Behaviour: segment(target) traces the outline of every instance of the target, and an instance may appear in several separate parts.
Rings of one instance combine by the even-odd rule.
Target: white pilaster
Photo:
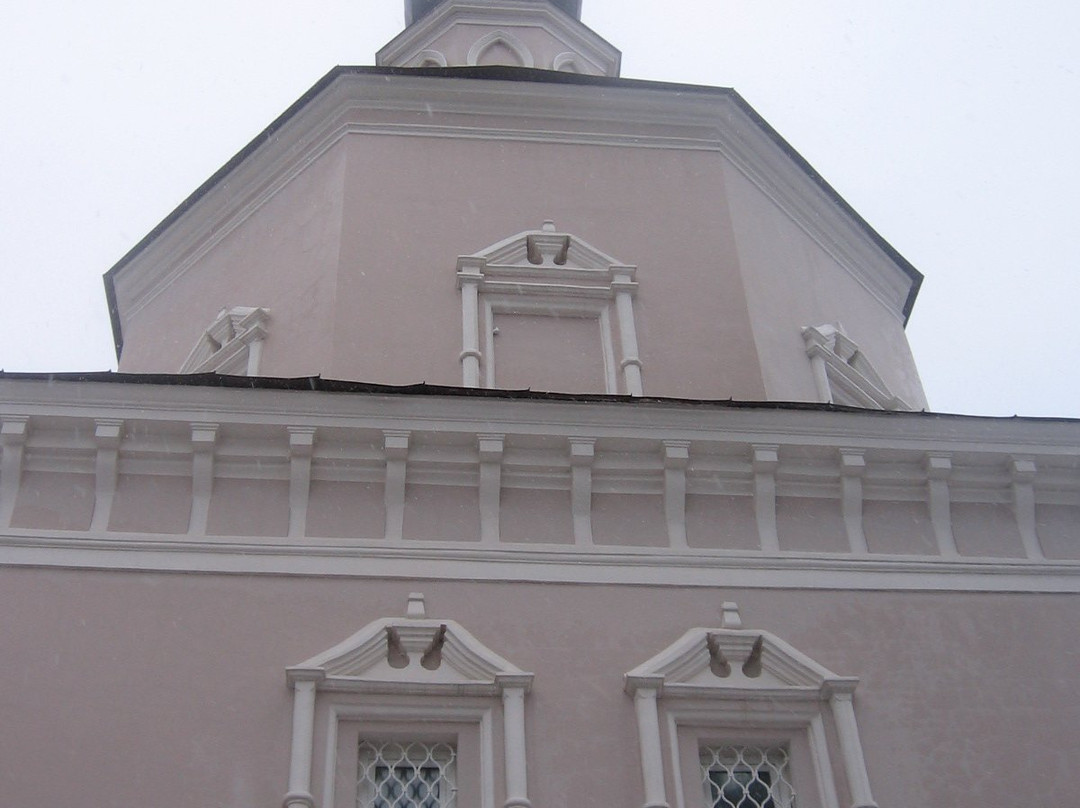
[[[24,449],[27,433],[28,416],[6,416],[0,424],[0,529],[10,526],[21,481]]]
[[[853,704],[853,694],[849,691],[839,691],[833,690],[830,700],[846,773],[853,802],[852,808],[878,808],[873,798],[861,746]]]
[[[1035,500],[1033,484],[1037,469],[1034,459],[1013,457],[1010,465],[1014,510],[1018,528],[1027,558],[1033,560],[1044,560],[1045,558],[1037,532]]]
[[[525,696],[532,679],[531,674],[519,675],[498,674],[497,679],[502,691],[504,726],[504,745],[505,773],[507,797],[503,808],[531,808],[531,803],[528,798],[526,741],[525,728]]]
[[[117,419],[96,419],[94,440],[97,448],[95,463],[95,498],[93,514],[90,526],[90,531],[101,532],[107,531],[117,485],[118,465],[118,451],[124,421]]]
[[[633,688],[633,696],[638,727],[639,743],[645,799],[643,808],[668,808],[663,771],[660,727],[657,701],[662,680],[658,677],[651,677],[645,681],[631,684]]]
[[[480,387],[480,364],[481,356],[479,342],[479,286],[483,279],[482,271],[486,262],[482,259],[464,257],[459,259],[458,284],[461,291],[462,315],[462,351],[460,355],[463,375],[463,387]]]
[[[689,464],[689,441],[667,440],[663,442],[664,452],[664,504],[669,543],[672,548],[687,548],[686,519],[686,470]]]
[[[403,430],[384,430],[385,475],[384,492],[385,518],[385,539],[398,541],[402,538],[405,498],[406,469],[410,432]]]
[[[308,676],[296,676],[293,681],[294,695],[292,738],[288,792],[283,801],[283,808],[314,808],[315,804],[311,792],[311,769],[314,734],[316,684],[322,674],[312,674]]]
[[[771,444],[758,444],[753,446],[752,468],[754,475],[754,495],[755,511],[761,550],[770,553],[778,553],[780,549],[776,521],[776,482],[775,475],[779,462],[778,456],[779,446]]]
[[[478,439],[480,466],[479,497],[481,541],[486,544],[497,544],[500,540],[501,465],[504,447],[504,436],[493,434],[479,434]]]
[[[637,286],[633,279],[634,267],[612,267],[613,278],[611,285],[615,298],[622,358],[620,365],[623,375],[623,380],[626,393],[632,396],[643,396],[643,388],[641,362],[639,357],[633,306],[633,295]]]
[[[252,326],[239,337],[247,347],[246,375],[250,377],[259,375],[263,344],[267,334],[267,328],[260,322]]]
[[[191,438],[193,454],[192,477],[192,500],[188,530],[189,534],[202,535],[206,533],[208,517],[213,485],[214,465],[214,449],[219,425],[210,423],[192,423],[191,428]]]
[[[290,471],[289,507],[289,537],[303,537],[306,533],[306,525],[310,491],[312,457],[316,427],[288,426],[287,430],[289,435]]]
[[[591,520],[592,498],[592,479],[591,474],[595,448],[595,439],[571,437],[569,440],[570,446],[571,480],[571,503],[575,543],[581,545],[592,545],[593,541]]]
[[[952,471],[952,463],[949,455],[942,453],[928,453],[925,459],[925,467],[927,475],[930,516],[940,555],[944,557],[955,558],[958,554],[952,529],[950,495],[948,479]]]
[[[840,455],[842,498],[842,513],[851,552],[858,555],[868,554],[868,547],[864,531],[863,512],[863,492],[862,477],[866,469],[866,463],[863,450],[840,448]]]

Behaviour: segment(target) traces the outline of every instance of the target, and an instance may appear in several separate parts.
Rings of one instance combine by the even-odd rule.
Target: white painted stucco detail
[[[519,315],[596,319],[600,337],[594,348],[603,357],[603,379],[594,380],[595,388],[586,392],[623,393],[634,396],[643,395],[642,364],[639,354],[633,301],[637,292],[636,267],[622,263],[568,232],[558,232],[550,219],[538,230],[524,231],[471,255],[457,258],[457,284],[461,292],[462,320],[462,384],[467,387],[498,388],[498,370],[495,363],[496,316]],[[618,339],[613,335],[612,322],[616,322]]]
[[[858,345],[845,334],[841,325],[824,324],[820,326],[802,328],[802,334],[811,363],[818,395],[821,402],[888,410],[912,410],[904,400],[892,393],[872,364],[860,350]]]
[[[21,480],[23,463],[23,448],[26,442],[28,417],[19,415],[5,415],[0,422],[0,528],[6,528],[10,525]]]
[[[265,308],[237,306],[221,310],[215,319],[206,329],[180,368],[180,373],[193,373],[214,372],[236,375],[258,376],[263,342],[267,335],[268,312]]]
[[[698,748],[686,749],[686,731],[733,743],[749,737],[765,735],[808,751],[816,783],[799,782],[800,805],[819,805],[823,808],[839,808],[823,723],[824,704],[829,703],[854,808],[875,808],[859,739],[852,698],[858,679],[840,677],[769,632],[744,629],[736,604],[724,603],[720,629],[694,628],[661,652],[625,675],[625,691],[635,699],[642,759],[645,808],[665,805],[664,774],[659,754],[662,747],[660,711],[666,716],[676,808],[689,808],[696,804],[681,775],[686,755],[697,761]]]
[[[494,698],[502,702],[506,796],[502,808],[529,808],[525,724],[525,699],[534,678],[491,650],[455,621],[428,618],[424,595],[410,592],[404,617],[377,619],[341,643],[285,671],[294,693],[294,712],[289,785],[283,808],[311,808],[317,804],[311,790],[311,765],[317,756],[325,762],[322,805],[333,806],[335,773],[339,765],[337,737],[339,720],[373,715],[381,721],[449,721],[480,726],[480,808],[496,808],[491,770],[494,764],[490,724]],[[330,735],[320,749],[313,730],[317,710],[328,714]]]
[[[444,0],[428,13],[414,20],[397,36],[383,47],[376,56],[376,65],[399,66],[420,66],[423,52],[434,50],[445,56],[442,66],[482,65],[484,53],[493,46],[505,45],[504,58],[493,63],[533,68],[567,69],[566,65],[572,63],[577,73],[618,77],[621,59],[620,52],[576,18],[549,3],[532,0]],[[570,54],[556,65],[555,60],[565,54]]]

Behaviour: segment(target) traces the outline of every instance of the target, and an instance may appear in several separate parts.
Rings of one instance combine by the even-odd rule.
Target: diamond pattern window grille
[[[790,781],[788,751],[782,747],[721,746],[700,748],[700,760],[706,808],[795,808],[795,793]]]
[[[456,808],[455,766],[456,762],[456,749],[451,743],[397,742],[376,742],[361,740],[359,746],[357,808]]]

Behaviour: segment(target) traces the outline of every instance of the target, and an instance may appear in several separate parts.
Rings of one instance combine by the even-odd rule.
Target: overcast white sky
[[[734,87],[897,249],[927,276],[908,329],[932,408],[936,411],[1080,417],[1080,276],[1080,3],[1070,2],[805,0],[668,0],[584,0],[583,20],[624,52],[623,77]],[[137,0],[8,0],[0,8],[0,368],[37,371],[96,370],[116,367],[100,276],[180,202],[335,64],[373,64],[375,51],[403,27],[403,0],[305,0],[288,4],[249,0],[187,0],[181,4]]]

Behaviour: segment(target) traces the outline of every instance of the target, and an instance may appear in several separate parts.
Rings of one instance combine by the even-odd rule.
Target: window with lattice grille
[[[357,808],[456,808],[455,766],[456,762],[456,750],[453,744],[443,742],[429,743],[361,740],[359,746]]]
[[[700,750],[701,773],[706,808],[795,808],[795,794],[790,782],[788,751],[783,747],[728,746],[703,746]]]

